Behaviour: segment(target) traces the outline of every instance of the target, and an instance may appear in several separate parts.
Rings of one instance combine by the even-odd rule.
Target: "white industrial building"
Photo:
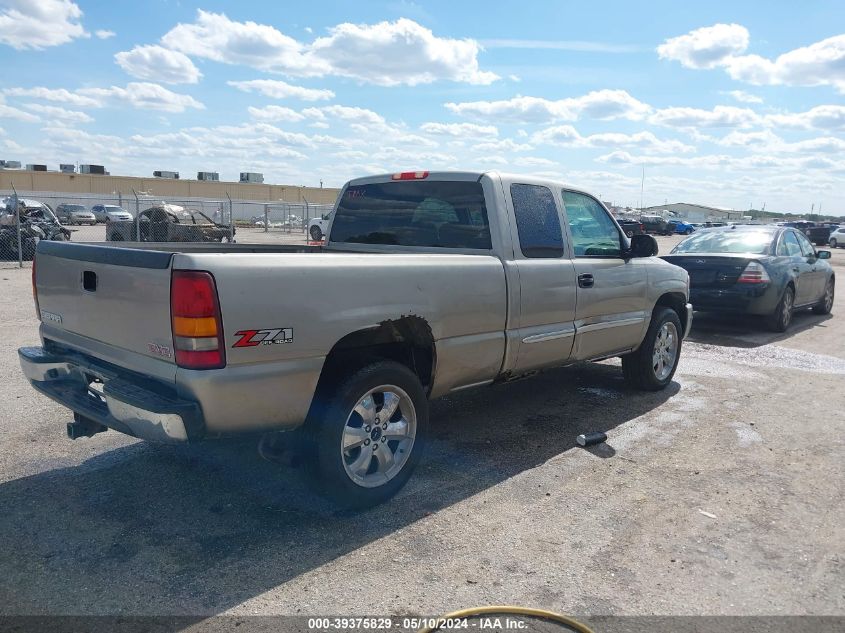
[[[677,217],[692,222],[721,221],[741,220],[745,212],[724,208],[707,206],[689,203],[672,203],[668,204],[646,207],[640,210],[641,215],[658,215],[666,217]]]

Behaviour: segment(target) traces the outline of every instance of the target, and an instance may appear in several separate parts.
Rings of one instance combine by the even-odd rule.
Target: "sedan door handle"
[[[592,274],[587,273],[583,273],[578,275],[578,286],[582,288],[592,288],[594,285],[594,278]]]

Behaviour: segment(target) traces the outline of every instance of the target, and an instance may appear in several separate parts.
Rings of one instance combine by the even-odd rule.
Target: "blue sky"
[[[148,175],[155,169],[177,170],[187,178],[199,171],[218,171],[225,180],[236,179],[239,171],[261,171],[269,183],[338,186],[355,175],[413,169],[490,169],[547,175],[587,188],[616,204],[639,205],[641,174],[645,172],[644,204],[683,201],[732,207],[804,212],[822,205],[824,212],[845,213],[845,5],[838,1],[677,3],[471,2],[251,2],[247,3],[150,1],[138,3],[55,0],[0,0],[0,50],[4,59],[0,92],[0,157],[57,167],[60,162],[99,163],[115,174]]]

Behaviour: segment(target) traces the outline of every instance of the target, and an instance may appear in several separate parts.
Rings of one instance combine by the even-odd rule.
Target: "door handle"
[[[583,273],[578,275],[578,286],[582,288],[592,288],[594,285],[594,278],[592,274],[587,273]]]

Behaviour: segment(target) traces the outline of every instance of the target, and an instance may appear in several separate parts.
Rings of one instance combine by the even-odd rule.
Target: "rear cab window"
[[[523,255],[527,258],[559,258],[563,256],[563,237],[559,213],[551,190],[546,186],[513,183],[510,187],[520,246]]]
[[[403,246],[491,250],[490,230],[482,186],[479,182],[426,180],[377,183],[349,186],[344,192],[338,204],[331,228],[330,241],[334,243],[379,244]]]

